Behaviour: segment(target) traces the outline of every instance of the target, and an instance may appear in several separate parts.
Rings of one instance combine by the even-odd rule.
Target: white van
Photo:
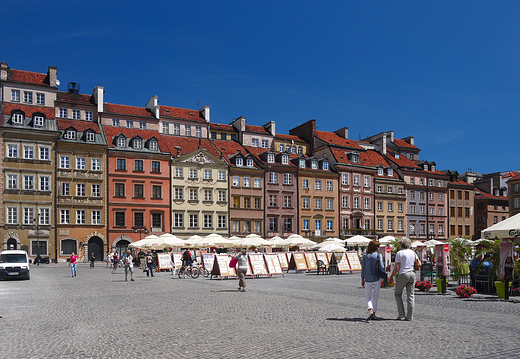
[[[22,278],[28,280],[30,279],[29,259],[26,251],[20,250],[8,250],[0,252],[0,280],[8,278]]]

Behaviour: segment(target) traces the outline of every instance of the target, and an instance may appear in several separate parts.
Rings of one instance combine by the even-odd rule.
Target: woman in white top
[[[237,259],[237,262],[236,271],[239,278],[239,286],[238,290],[245,293],[246,289],[245,276],[247,272],[248,264],[246,253],[246,249],[242,249],[240,253],[232,258]]]
[[[398,242],[402,249],[396,254],[395,261],[395,266],[389,279],[394,282],[394,277],[397,273],[395,288],[395,296],[398,312],[397,320],[413,321],[413,312],[415,304],[414,296],[415,270],[414,266],[416,255],[414,251],[410,249],[411,247],[411,243],[410,239],[406,237],[402,237]],[[406,294],[407,308],[406,315],[402,297],[402,293],[406,287]]]

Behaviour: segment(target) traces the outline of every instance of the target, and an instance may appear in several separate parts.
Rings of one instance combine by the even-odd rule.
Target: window
[[[286,164],[286,166],[289,162],[289,157],[286,155],[282,155],[282,164]]]
[[[43,127],[44,123],[44,117],[40,116],[34,116],[34,126],[37,127]]]
[[[68,118],[68,110],[65,108],[59,108],[59,117],[66,118]]]
[[[439,217],[440,216],[444,216],[444,208],[442,207],[441,206],[438,210]]]
[[[66,139],[70,139],[72,140],[76,139],[76,131],[72,129],[68,129],[70,130],[67,130],[65,137]]]
[[[134,121],[130,120],[127,120],[126,123],[126,127],[129,128],[133,128],[134,126]]]
[[[398,189],[398,194],[403,194],[403,189],[404,188],[400,187]]]
[[[292,196],[290,195],[284,195],[284,207],[288,208],[292,208]]]
[[[7,189],[18,189],[18,175],[16,174],[7,174]]]
[[[24,158],[27,159],[34,159],[34,146],[30,145],[26,145],[28,146],[24,146]]]
[[[365,219],[364,222],[364,229],[369,229],[371,228],[370,223],[370,219]]]
[[[87,142],[94,142],[95,140],[95,133],[90,131],[85,133],[85,138]]]
[[[243,207],[245,208],[249,208],[247,209],[251,208],[251,198],[249,197],[244,197],[243,200]]]
[[[76,224],[86,224],[86,211],[84,210],[76,210]]]
[[[79,197],[86,197],[86,185],[83,183],[77,183],[76,186],[76,196]]]
[[[315,220],[315,230],[317,231],[321,230],[321,220]]]
[[[199,138],[202,137],[202,130],[201,126],[195,126],[195,137]]]
[[[393,193],[393,187],[389,186],[387,190],[387,191],[389,194]]]
[[[218,215],[217,218],[217,227],[220,229],[226,228],[227,226],[227,219],[226,215]]]
[[[269,206],[272,207],[277,207],[277,195],[269,195]]]
[[[70,210],[66,209],[61,209],[60,212],[60,224],[70,224]]]
[[[435,207],[429,207],[429,215],[431,216],[435,216]]]
[[[311,168],[314,169],[318,169],[318,166],[317,161],[311,161]]]
[[[189,227],[192,228],[197,228],[198,226],[198,215],[196,214],[189,214]]]
[[[349,208],[349,197],[347,196],[342,196],[342,207],[345,208]]]
[[[117,147],[126,147],[126,138],[122,137],[118,137],[117,140]]]
[[[118,158],[117,160],[116,169],[119,170],[126,170],[126,159],[124,159]]]
[[[300,159],[299,162],[299,167],[301,168],[305,168],[305,159]]]
[[[239,187],[240,185],[240,177],[238,176],[233,176],[233,186],[235,187]]]
[[[254,166],[254,162],[253,159],[247,159],[247,163],[246,161],[248,167],[252,167]]]
[[[261,198],[257,197],[255,197],[254,200],[254,208],[257,209],[261,209]]]
[[[117,127],[119,127],[120,123],[119,119],[112,119],[112,126]]]
[[[270,163],[274,163],[275,161],[275,155],[270,153],[269,155],[268,153],[267,162]]]
[[[433,179],[429,179],[429,186],[434,186],[434,180]]]
[[[424,179],[422,178],[420,178],[420,185],[423,186],[424,186]]]
[[[393,231],[394,230],[393,225],[393,219],[388,219],[388,229],[389,231]]]
[[[389,168],[387,171],[388,176],[393,177],[393,169]]]
[[[205,180],[211,180],[212,178],[212,170],[210,169],[205,169],[203,175]]]
[[[175,213],[174,216],[174,227],[183,227],[183,214],[181,213]]]
[[[434,201],[434,193],[433,192],[429,192],[429,199],[430,201]]]
[[[317,179],[316,181],[315,179],[315,190],[321,190],[322,188],[322,181]]]
[[[143,160],[136,160],[138,159],[134,160],[134,171],[142,172],[143,170]]]
[[[137,149],[141,149],[142,147],[142,140],[138,138],[135,138],[133,141],[133,148]]]
[[[162,125],[162,132],[165,134],[169,134],[169,124],[165,122],[163,122]]]
[[[333,191],[333,181],[326,181],[326,190],[329,191]]]
[[[308,231],[309,229],[309,219],[304,219],[303,222],[302,228],[304,231]]]
[[[413,216],[416,212],[416,207],[415,205],[411,205],[410,208],[410,212]]]
[[[91,170],[94,171],[100,171],[101,169],[101,159],[97,158],[93,158],[91,164]]]
[[[17,158],[18,156],[18,145],[16,144],[7,144],[7,157],[12,158]]]
[[[197,179],[198,177],[197,173],[197,169],[195,168],[190,168],[189,171],[189,178],[192,179]]]
[[[18,207],[7,207],[7,224],[18,224]]]
[[[302,154],[303,152],[303,147],[302,146],[298,146],[297,152],[298,154]]]
[[[283,144],[279,144],[279,151],[282,152],[284,151],[284,145]]]
[[[292,232],[292,227],[293,229],[292,223],[292,219],[290,218],[284,218],[284,231],[287,232]]]
[[[425,192],[421,191],[419,193],[419,200],[425,200]]]
[[[370,187],[370,177],[368,176],[364,176],[364,187]]]
[[[101,225],[101,211],[99,210],[92,210],[91,214],[92,220],[92,225]]]
[[[352,185],[356,186],[359,186],[360,184],[360,176],[357,174],[355,174],[354,177],[354,184]]]
[[[410,192],[410,199],[415,199],[415,192],[416,191],[412,190]]]
[[[305,189],[309,189],[310,187],[310,180],[308,179],[303,179],[302,182],[302,188]]]
[[[203,217],[203,224],[204,228],[213,228],[213,224],[212,219],[213,221],[213,216],[209,214],[205,214]]]
[[[174,174],[175,177],[178,178],[183,178],[183,168],[181,167],[175,167]]]
[[[144,185],[142,184],[134,184],[134,198],[144,198]]]
[[[43,105],[45,104],[45,94],[41,93],[36,93],[36,104]]]
[[[327,170],[329,169],[329,165],[327,161],[324,161],[322,165],[323,166],[323,170]]]
[[[326,199],[326,208],[327,210],[331,210],[335,209],[333,207],[333,199]]]
[[[438,187],[443,187],[443,182],[444,181],[440,180],[438,182]]]
[[[12,113],[11,119],[13,124],[23,124],[24,116],[23,114],[19,113],[14,113],[13,115]]]
[[[261,142],[262,146],[260,147],[264,148],[268,148],[269,147],[269,143],[268,140],[263,139]]]
[[[236,166],[243,166],[243,158],[236,158]]]
[[[126,224],[125,212],[115,212],[115,226],[118,227],[124,227]]]
[[[377,211],[383,211],[383,203],[382,201],[378,201],[377,204]]]
[[[85,170],[86,168],[86,159],[83,157],[77,157],[76,160],[76,169],[79,170]]]
[[[425,215],[425,207],[423,206],[418,207],[420,208],[420,215],[423,216]]]
[[[189,200],[192,201],[197,201],[198,199],[198,193],[197,188],[189,188]]]
[[[364,209],[370,210],[371,206],[370,208],[370,198],[365,198],[364,201]]]
[[[388,202],[388,210],[389,212],[393,212],[393,202]]]
[[[398,221],[398,231],[403,231],[403,221],[404,220],[400,219]]]
[[[99,184],[92,184],[91,191],[91,196],[94,197],[101,197],[101,185]]]
[[[259,139],[253,138],[252,141],[252,147],[259,147]]]
[[[60,157],[60,168],[63,169],[70,169],[70,157],[68,156],[63,155],[61,156]]]
[[[278,177],[278,174],[273,172],[269,172],[269,183],[275,184],[279,181],[277,181]]]
[[[233,204],[233,208],[240,208],[240,196],[233,196],[232,199]]]
[[[261,188],[261,178],[257,178],[259,177],[255,178],[254,179],[254,188]]]
[[[317,210],[321,210],[322,208],[322,199],[320,198],[315,198],[315,209]]]
[[[344,185],[348,185],[348,174],[344,173],[343,175],[342,173],[342,184]]]
[[[176,136],[180,135],[180,124],[173,124],[173,135],[178,135]]]
[[[85,111],[85,120],[88,121],[93,121],[93,112],[91,111]]]
[[[383,230],[383,219],[377,219],[377,230]]]
[[[398,203],[398,212],[402,213],[403,211],[403,203]]]
[[[309,209],[310,207],[310,199],[308,198],[302,198],[302,208],[305,209]]]
[[[465,211],[465,218],[469,218],[470,216],[470,208],[467,208],[466,206]]]
[[[185,136],[186,136],[190,137],[191,135],[191,125],[185,125]]]
[[[278,231],[278,218],[274,217],[269,217],[269,231]]]
[[[160,162],[158,161],[152,161],[151,164],[151,172],[154,173],[159,173],[161,172],[160,167]]]
[[[42,191],[49,191],[50,189],[50,176],[40,176],[39,181],[39,190]]]
[[[227,200],[226,191],[224,190],[218,190],[218,202],[226,202]]]
[[[115,190],[114,197],[125,197],[125,184],[123,183],[115,183]]]
[[[72,111],[72,119],[79,120],[81,116],[81,114],[80,110],[74,109]]]
[[[204,189],[204,201],[208,202],[213,201],[213,196],[212,198],[213,191],[210,189]]]
[[[23,94],[23,102],[28,103],[32,103],[32,92],[26,91],[24,91]]]
[[[243,186],[246,187],[250,187],[251,185],[250,177],[244,177],[243,180]]]
[[[11,101],[14,102],[20,102],[20,90],[11,90]]]
[[[60,186],[60,194],[63,196],[70,196],[70,183],[66,182],[62,182]]]
[[[23,224],[34,224],[36,223],[34,213],[34,208],[30,207],[27,207],[23,208]]]
[[[174,200],[183,200],[183,188],[177,187],[175,187],[174,190]]]

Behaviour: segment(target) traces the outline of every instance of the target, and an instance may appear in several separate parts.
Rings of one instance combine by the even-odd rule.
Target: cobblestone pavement
[[[433,292],[416,292],[416,312],[414,322],[395,321],[397,314],[393,289],[381,289],[378,313],[382,320],[365,322],[367,314],[359,274],[322,276],[314,274],[288,274],[271,278],[247,279],[247,293],[237,292],[238,281],[234,279],[179,279],[168,272],[158,273],[152,279],[136,268],[135,282],[125,282],[122,268],[114,275],[100,263],[92,270],[86,264],[79,264],[77,277],[72,278],[68,267],[62,264],[43,265],[31,268],[31,281],[0,281],[0,358],[229,358],[308,358],[312,357],[345,358],[395,357],[406,358],[450,357],[465,358],[518,358],[520,354],[519,327],[520,303],[496,300],[492,297],[481,296],[477,299],[459,299],[452,292],[444,295]]]

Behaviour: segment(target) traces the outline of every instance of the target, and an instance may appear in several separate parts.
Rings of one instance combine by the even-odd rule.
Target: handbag
[[[418,257],[416,256],[418,255],[415,255],[414,268],[416,271],[421,269],[422,264]]]
[[[376,263],[376,268],[377,274],[380,279],[386,279],[388,278],[388,274],[381,268],[380,263],[380,253],[378,253]]]
[[[233,268],[237,268],[236,267],[238,260],[237,258],[233,258],[229,263],[229,267]]]

